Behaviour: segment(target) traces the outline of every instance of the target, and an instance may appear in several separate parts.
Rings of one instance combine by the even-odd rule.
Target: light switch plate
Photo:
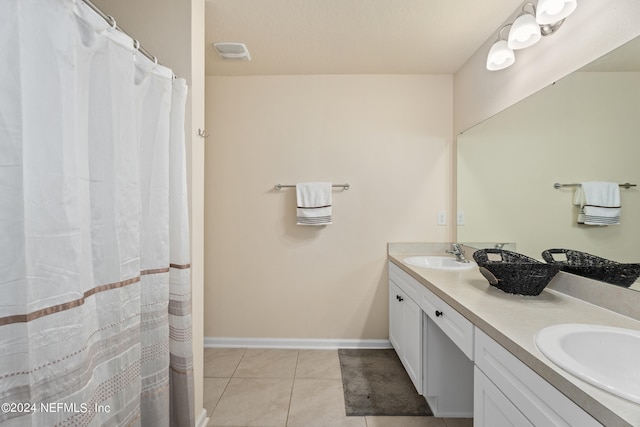
[[[437,225],[447,225],[447,212],[444,210],[439,210],[437,214]]]

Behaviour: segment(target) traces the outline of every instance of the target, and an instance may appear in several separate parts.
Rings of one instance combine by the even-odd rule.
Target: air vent
[[[250,61],[251,59],[249,52],[245,44],[241,43],[225,42],[221,42],[217,43],[213,43],[214,48],[219,56],[224,60],[246,61]]]

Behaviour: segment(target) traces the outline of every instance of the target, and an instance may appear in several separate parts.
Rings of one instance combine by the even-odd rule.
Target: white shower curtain
[[[80,0],[0,0],[0,426],[99,426],[103,425],[194,426],[189,245],[184,139],[184,113],[187,89],[184,79],[173,79],[173,71],[152,62],[135,50],[131,39],[108,24]]]

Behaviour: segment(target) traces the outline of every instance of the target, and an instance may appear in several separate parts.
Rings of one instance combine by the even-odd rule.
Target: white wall
[[[206,414],[204,407],[204,342],[204,220],[205,140],[198,136],[198,130],[205,127],[205,67],[204,63],[205,41],[204,0],[191,0],[191,41],[191,72],[189,84],[190,96],[189,102],[190,106],[190,120],[187,124],[187,163],[189,178],[191,249],[192,334],[193,346],[194,380],[196,421],[201,421],[200,417]]]
[[[436,211],[447,208],[450,197],[452,106],[452,76],[325,75],[301,76],[207,77],[206,109],[208,137],[206,155],[205,254],[205,336],[216,337],[386,339],[388,335],[388,292],[386,268],[386,244],[390,241],[448,241],[450,227],[436,226]],[[333,225],[319,227],[295,226],[295,189],[272,190],[275,183],[292,184],[305,181],[350,182],[351,190],[333,192]]]

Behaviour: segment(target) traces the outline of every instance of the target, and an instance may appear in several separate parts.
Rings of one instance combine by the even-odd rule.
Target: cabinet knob
[[[438,310],[436,310],[435,313],[436,317],[439,317],[443,315],[443,312]]]

